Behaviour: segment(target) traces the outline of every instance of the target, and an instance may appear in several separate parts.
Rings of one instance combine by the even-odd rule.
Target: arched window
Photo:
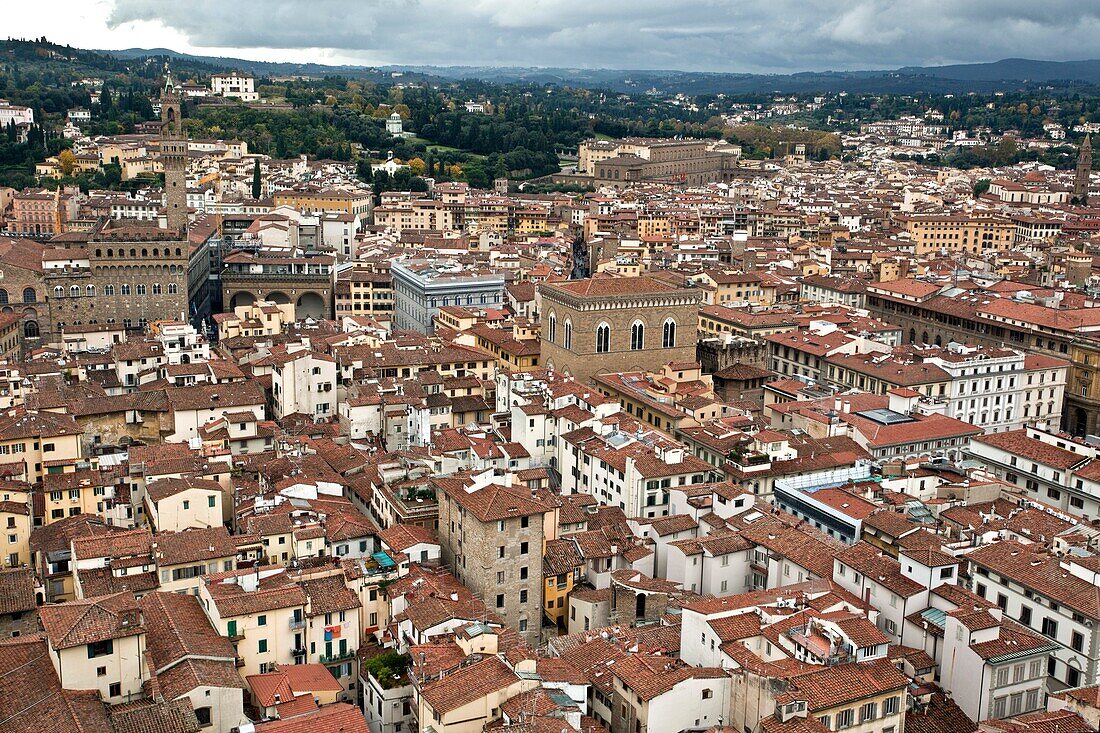
[[[663,327],[662,344],[663,348],[672,348],[676,346],[676,322],[670,318],[664,322]]]
[[[114,285],[109,284],[104,286],[104,292],[105,296],[113,296],[115,293],[115,289]]]
[[[176,283],[168,283],[168,294],[173,295],[178,293],[178,287]]]
[[[64,288],[60,286],[56,286],[53,291],[55,298],[63,298],[65,293]]]
[[[601,323],[596,330],[596,353],[606,353],[609,351],[610,339],[610,329],[609,325],[605,323]]]
[[[96,286],[91,284],[90,284],[85,287],[87,297],[88,296],[96,296]]]
[[[137,252],[136,248],[131,248],[130,251],[130,257],[135,257],[137,256]]]
[[[161,295],[161,283],[152,283],[152,295]]]
[[[556,317],[553,313],[548,316],[548,340],[553,343],[556,343]]]
[[[564,349],[571,349],[572,347],[573,326],[571,320],[567,318],[564,325]]]
[[[644,335],[645,327],[643,323],[639,321],[635,321],[631,326],[630,345],[630,350],[642,350],[644,347]]]
[[[35,290],[29,287],[24,289],[23,294],[23,303],[37,303],[37,298]]]
[[[8,294],[6,289],[0,288],[0,305],[7,304],[9,301]]]
[[[26,321],[24,324],[24,338],[38,338],[40,334],[40,329],[36,321]]]
[[[145,284],[137,284],[137,295],[147,295],[147,289]]]
[[[175,256],[180,257],[182,252],[181,248],[176,248],[175,251]]]
[[[128,284],[123,284],[120,286],[121,290],[120,291],[121,295],[126,296],[131,294],[131,286]]]
[[[80,286],[74,285],[69,287],[69,293],[70,297],[78,297],[80,294]]]

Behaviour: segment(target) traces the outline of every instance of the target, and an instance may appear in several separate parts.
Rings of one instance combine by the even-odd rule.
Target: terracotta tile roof
[[[496,656],[491,656],[427,684],[421,688],[421,695],[436,713],[444,714],[477,700],[489,694],[503,690],[520,680],[515,672]]]
[[[538,288],[544,293],[560,290],[574,296],[592,298],[627,295],[658,294],[687,290],[649,276],[637,277],[597,277],[551,284],[542,282]]]
[[[644,701],[649,701],[671,690],[677,685],[689,679],[720,679],[728,676],[728,672],[719,668],[697,667],[687,666],[671,657],[661,655],[657,656],[638,654],[632,654],[618,661],[612,668],[612,674],[623,682],[628,689]]]
[[[0,434],[6,440],[34,437],[49,437],[81,434],[83,430],[72,415],[49,412],[29,412],[21,407],[10,413],[0,415]]]
[[[39,616],[47,637],[53,649],[63,649],[111,639],[117,639],[144,633],[141,610],[131,593],[125,593],[77,600],[55,605],[42,606],[39,610]]]
[[[543,572],[544,576],[553,576],[572,573],[575,568],[582,566],[584,562],[573,543],[564,539],[554,539],[546,542]]]
[[[327,613],[358,608],[362,605],[357,595],[347,588],[341,575],[333,575],[300,582],[301,586],[307,597],[307,616],[319,616]]]
[[[146,648],[152,658],[157,670],[187,657],[227,660],[231,665],[236,655],[228,638],[220,635],[212,626],[197,597],[187,594],[155,592],[145,595],[137,602],[144,615],[146,631]]]
[[[152,535],[147,528],[140,528],[113,533],[74,538],[71,545],[76,557],[81,559],[94,558],[118,558],[151,556],[153,539]]]
[[[396,523],[385,529],[379,530],[378,534],[381,540],[391,549],[397,552],[403,552],[418,544],[439,544],[438,540],[430,530],[419,525]]]
[[[46,731],[61,733],[85,733],[110,730],[105,708],[97,691],[70,691],[62,689],[50,660],[46,642],[40,635],[29,635],[0,641],[0,720],[5,733],[39,733]]]
[[[1045,554],[1040,546],[1010,541],[989,544],[977,548],[966,556],[972,563],[989,569],[1093,619],[1100,618],[1100,588],[1062,568],[1058,559]]]
[[[221,493],[222,489],[221,485],[214,481],[200,478],[163,478],[148,483],[146,489],[148,495],[155,503],[165,499],[191,489]]]
[[[884,659],[871,662],[843,664],[829,667],[793,678],[791,690],[777,699],[777,703],[786,699],[801,699],[806,701],[811,712],[823,711],[895,691],[902,692],[907,688],[908,680],[890,661]]]
[[[36,582],[33,573],[30,568],[23,567],[0,570],[0,615],[22,613],[34,610],[36,606],[35,597],[35,588]]]
[[[176,700],[165,700],[161,701],[145,700],[112,707],[107,711],[114,733],[196,733],[201,729],[189,697]]]
[[[231,572],[203,576],[206,587],[222,618],[230,618],[279,609],[304,607],[306,601],[305,594],[301,587],[290,580],[284,571],[267,577],[261,577],[256,590],[247,591],[235,582],[228,582],[228,578],[242,576],[246,571]],[[268,568],[260,568],[261,573]]]
[[[1088,460],[1088,456],[1073,452],[1028,436],[1026,429],[983,435],[972,439],[976,442],[986,444],[1017,456],[1063,470],[1067,470]]]
[[[849,567],[862,574],[869,580],[875,582],[905,598],[913,596],[924,590],[924,586],[903,575],[898,561],[881,553],[878,548],[866,542],[861,541],[835,554],[836,558]]]
[[[173,699],[190,693],[200,687],[242,689],[246,686],[241,679],[234,662],[230,662],[192,658],[188,658],[156,674],[156,680],[165,699]]]
[[[314,712],[283,720],[260,723],[255,726],[256,733],[370,733],[366,720],[359,708],[346,703],[337,703],[320,708]]]
[[[236,558],[237,546],[223,525],[209,528],[196,528],[175,532],[164,532],[156,534],[154,539],[156,544],[155,555],[158,566],[162,567],[191,562],[207,561],[226,558]]]
[[[443,490],[449,497],[483,522],[488,522],[548,512],[553,508],[536,498],[529,488],[515,486],[509,487],[498,484],[491,484],[470,493],[464,489],[470,483],[464,479],[444,478],[435,478],[430,482],[438,488]]]

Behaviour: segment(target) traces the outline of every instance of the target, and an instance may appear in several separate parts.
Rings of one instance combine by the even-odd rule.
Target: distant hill
[[[972,81],[1026,81],[1038,83],[1047,83],[1057,81],[1077,81],[1096,84],[1100,82],[1100,60],[1069,61],[1061,62],[1042,61],[1016,58],[1011,58],[990,63],[972,64],[961,64],[932,67],[905,67],[897,71],[902,74],[917,74],[939,78]]]
[[[500,83],[557,84],[632,93],[654,90],[663,93],[707,94],[718,93],[823,93],[845,91],[852,93],[945,93],[988,92],[1046,85],[1065,87],[1100,86],[1100,60],[1055,62],[1024,59],[1005,59],[997,62],[926,67],[913,66],[892,70],[800,72],[791,74],[749,74],[663,70],[624,70],[542,67],[431,66],[421,65],[379,67],[282,62],[276,63],[183,54],[167,49],[130,49],[98,52],[129,61],[167,58],[218,69],[239,69],[258,76],[333,75],[390,81],[398,71],[405,81],[478,80]]]

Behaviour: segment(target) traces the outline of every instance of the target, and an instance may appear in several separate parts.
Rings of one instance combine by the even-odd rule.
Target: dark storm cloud
[[[1100,58],[1100,3],[1090,0],[706,0],[399,0],[116,0],[109,22],[115,26],[131,21],[157,21],[184,34],[194,46],[236,48],[325,48],[372,63],[553,66],[627,68],[671,68],[753,72],[871,68],[996,60],[1012,56],[1053,60]]]

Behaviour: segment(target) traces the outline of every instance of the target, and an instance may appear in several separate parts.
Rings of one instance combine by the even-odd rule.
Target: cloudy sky
[[[1011,56],[1066,61],[1100,57],[1100,4],[1093,0],[647,0],[41,0],[19,3],[6,1],[1,33],[15,37],[39,37],[91,48],[166,47],[185,52],[274,61],[381,64],[500,65],[767,72],[893,68],[898,66],[991,61]]]

